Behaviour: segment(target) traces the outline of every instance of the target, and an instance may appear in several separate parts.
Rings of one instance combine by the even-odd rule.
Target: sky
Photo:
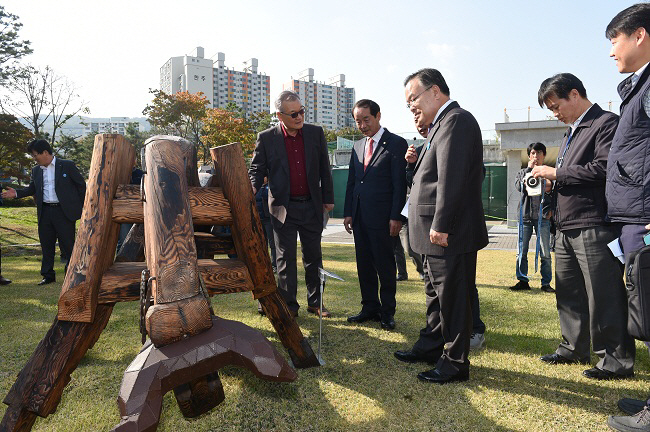
[[[530,120],[543,120],[551,113],[537,105],[537,91],[542,80],[561,72],[571,72],[583,81],[590,100],[618,113],[617,83],[623,79],[609,55],[611,45],[604,35],[607,24],[620,11],[636,2],[624,0],[469,1],[374,1],[194,0],[183,1],[151,0],[76,1],[70,0],[3,0],[5,11],[18,15],[23,25],[19,37],[30,40],[34,53],[24,58],[24,62],[40,67],[48,65],[75,84],[94,117],[126,116],[138,117],[152,98],[148,90],[159,88],[159,68],[171,57],[189,54],[198,46],[204,47],[206,58],[223,51],[226,66],[241,70],[244,61],[253,57],[259,59],[259,71],[271,77],[271,102],[282,89],[282,85],[306,68],[313,67],[316,80],[325,82],[334,75],[345,74],[347,87],[355,87],[356,99],[373,98],[381,107],[383,126],[406,137],[415,136],[412,115],[405,107],[403,80],[409,74],[423,67],[437,68],[446,79],[452,98],[476,116],[486,140],[494,137],[495,123],[503,122],[505,108],[511,121],[526,121],[530,109]]]

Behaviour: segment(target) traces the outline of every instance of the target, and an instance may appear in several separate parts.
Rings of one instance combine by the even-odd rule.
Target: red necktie
[[[373,142],[372,138],[368,138],[368,144],[366,150],[364,158],[364,171],[365,171],[372,157],[373,153]]]

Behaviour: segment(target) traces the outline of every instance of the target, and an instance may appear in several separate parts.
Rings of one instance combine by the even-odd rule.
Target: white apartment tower
[[[187,91],[191,93],[203,92],[213,108],[222,108],[232,102],[249,114],[260,111],[269,112],[270,102],[270,79],[267,75],[258,73],[258,61],[255,57],[246,61],[242,71],[237,71],[233,68],[225,67],[225,54],[220,52],[216,54],[216,61],[204,58],[204,51],[203,47],[196,47],[195,56],[183,56],[170,58],[160,69],[160,89],[166,93],[171,94],[181,91]]]
[[[298,73],[298,77],[283,85],[283,90],[292,90],[300,96],[306,109],[305,122],[323,126],[329,129],[336,130],[346,127],[354,127],[354,121],[351,113],[355,100],[355,92],[354,88],[345,87],[345,74],[336,75],[328,80],[328,84],[314,81],[314,68],[309,68]]]

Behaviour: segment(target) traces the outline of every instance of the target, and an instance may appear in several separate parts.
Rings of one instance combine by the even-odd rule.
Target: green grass
[[[649,361],[647,351],[640,342],[634,379],[599,383],[582,377],[583,365],[550,366],[538,361],[540,355],[553,352],[559,342],[560,332],[554,296],[540,292],[538,274],[529,292],[512,292],[506,288],[514,283],[515,251],[480,251],[477,280],[481,300],[482,316],[487,326],[487,348],[471,355],[471,380],[466,383],[439,386],[420,383],[415,376],[428,366],[403,364],[393,357],[393,351],[410,347],[424,323],[424,295],[421,281],[412,279],[398,284],[395,332],[382,331],[376,323],[352,325],[345,318],[361,309],[353,246],[324,245],[324,267],[344,277],[347,282],[329,281],[324,300],[335,317],[324,321],[322,354],[326,364],[322,367],[299,370],[296,382],[279,384],[262,381],[243,368],[227,367],[219,371],[227,399],[223,403],[199,419],[187,420],[181,416],[172,393],[166,394],[159,430],[234,431],[264,430],[291,431],[357,431],[465,431],[508,430],[519,431],[574,430],[606,430],[606,416],[618,413],[615,401],[624,396],[647,398]],[[46,419],[37,419],[33,431],[89,431],[110,429],[120,421],[116,400],[123,372],[139,351],[138,308],[135,303],[117,304],[105,332],[74,373],[55,414]],[[54,319],[61,282],[38,288],[39,256],[3,256],[3,274],[15,283],[0,288],[4,298],[0,305],[0,396],[4,396]],[[249,293],[212,297],[217,316],[243,322],[265,335],[288,358],[267,318],[259,316]],[[302,282],[299,287],[300,314],[298,323],[316,351],[319,320],[305,311],[306,292]],[[410,262],[409,275],[417,274]]]

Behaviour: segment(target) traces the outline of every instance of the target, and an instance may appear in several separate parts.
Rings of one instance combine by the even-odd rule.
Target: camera
[[[532,173],[528,172],[524,177],[523,181],[525,185],[527,194],[529,196],[538,196],[542,195],[542,179],[533,177]]]

